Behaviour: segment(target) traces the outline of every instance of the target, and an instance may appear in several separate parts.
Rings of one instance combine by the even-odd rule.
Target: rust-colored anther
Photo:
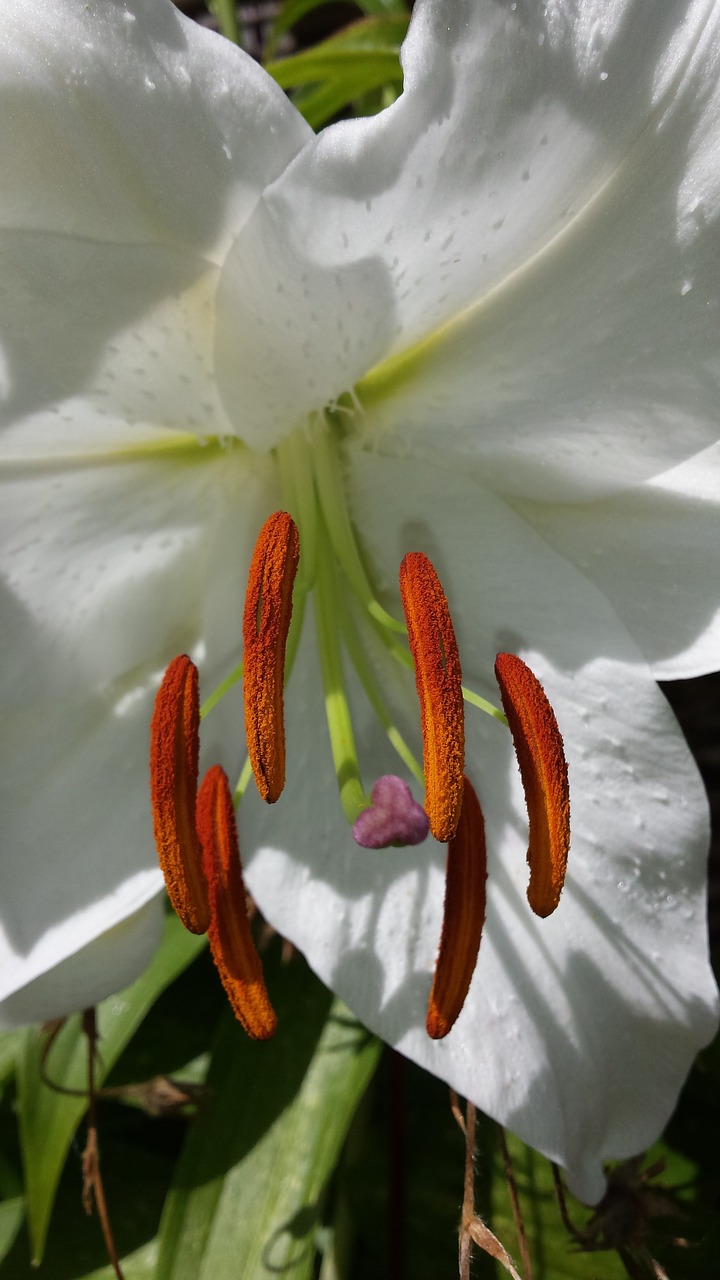
[[[515,655],[502,653],[496,657],[495,669],[504,708],[512,734],[524,789],[529,818],[529,842],[527,858],[530,869],[530,879],[527,896],[531,907],[538,916],[547,917],[557,908],[565,877],[570,839],[570,815],[568,775],[562,737],[552,708],[542,686],[527,665]]]
[[[463,797],[459,823],[455,835],[448,844],[444,913],[440,944],[429,1002],[426,1025],[429,1037],[440,1040],[451,1030],[464,1004],[476,964],[485,917],[487,866],[484,820],[478,798],[466,776],[463,780]]]
[[[447,842],[454,834],[458,824],[463,791],[464,747],[464,713],[459,656],[447,600],[431,561],[423,553],[414,552],[406,555],[401,563],[399,577],[401,597],[408,630],[409,643],[414,663],[417,691],[420,704],[425,784],[425,807],[432,834],[438,841]]]
[[[202,854],[195,823],[199,744],[198,672],[191,659],[185,655],[179,655],[169,664],[157,694],[151,724],[150,783],[155,841],[170,900],[183,925],[192,933],[206,933],[210,918],[208,892],[202,865]]]
[[[277,1018],[268,998],[260,960],[251,935],[241,868],[233,800],[227,777],[219,764],[209,769],[200,786],[197,801],[198,833],[202,844],[205,870],[209,886],[211,920],[208,934],[212,956],[235,1015],[250,1036],[261,1041],[272,1037],[276,1030]]]
[[[292,614],[292,591],[299,560],[299,541],[297,527],[287,512],[277,512],[267,519],[258,537],[251,562],[243,621],[245,722],[248,751],[258,791],[265,802],[274,803],[280,797],[285,781],[284,680],[286,642]]]

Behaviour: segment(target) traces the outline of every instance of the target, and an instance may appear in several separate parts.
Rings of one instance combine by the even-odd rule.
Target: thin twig
[[[583,1235],[571,1220],[567,1207],[564,1188],[558,1166],[555,1162],[551,1162],[555,1193],[562,1222],[568,1232],[576,1241],[581,1242],[585,1241]]]
[[[470,1280],[470,1268],[473,1244],[501,1263],[513,1280],[521,1280],[510,1256],[498,1238],[475,1212],[474,1199],[474,1165],[476,1145],[476,1108],[469,1100],[466,1104],[466,1117],[463,1125],[461,1115],[458,1121],[465,1135],[465,1159],[463,1205],[459,1237],[459,1280]]]
[[[458,1095],[454,1089],[449,1088],[451,1112],[464,1137],[468,1136],[467,1135],[465,1120],[462,1114]]]
[[[465,1148],[464,1186],[460,1238],[459,1259],[459,1280],[470,1280],[470,1265],[472,1245],[470,1226],[475,1215],[474,1202],[474,1174],[476,1111],[474,1104],[468,1100],[466,1104],[466,1112],[464,1128],[466,1141]]]
[[[97,1035],[94,1009],[86,1009],[83,1014],[83,1027],[88,1041],[88,1102],[87,1139],[82,1161],[83,1179],[82,1202],[87,1215],[92,1213],[93,1197],[96,1206],[108,1257],[118,1280],[124,1280],[118,1257],[110,1224],[100,1168],[100,1157],[97,1122],[97,1094],[95,1088],[95,1064]]]
[[[503,1126],[498,1124],[499,1137],[506,1180],[510,1197],[514,1222],[520,1251],[524,1280],[533,1280],[532,1265],[526,1232],[520,1204],[511,1156],[507,1143]]]

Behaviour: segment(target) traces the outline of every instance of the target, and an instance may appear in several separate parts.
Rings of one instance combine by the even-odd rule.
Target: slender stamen
[[[526,664],[515,655],[503,653],[496,656],[495,671],[514,743],[524,789],[529,818],[529,844],[527,858],[530,869],[528,900],[534,912],[545,918],[557,908],[565,877],[570,839],[570,821],[568,775],[562,737],[552,708],[540,683]]]
[[[171,903],[186,928],[192,933],[201,934],[207,931],[210,917],[207,887],[203,873],[201,848],[196,833],[196,796],[198,772],[199,730],[198,676],[196,667],[187,655],[180,655],[169,664],[157,695],[151,724],[150,781],[154,831],[158,855]]]
[[[315,620],[327,722],[333,759],[341,802],[346,819],[352,826],[370,802],[363,787],[349,704],[346,689],[338,623],[338,604],[342,599],[342,587],[335,569],[333,553],[327,538],[322,513],[318,512],[318,519],[321,535],[318,542],[317,570],[314,603]]]
[[[476,964],[485,917],[487,866],[484,821],[479,802],[469,780],[464,777],[461,814],[456,833],[448,844],[444,913],[440,945],[429,1002],[426,1026],[429,1036],[434,1039],[442,1039],[450,1031],[463,1007]]]
[[[219,765],[214,765],[205,776],[197,796],[197,821],[209,891],[211,918],[208,934],[211,952],[225,990],[237,1018],[251,1037],[263,1040],[275,1034],[277,1019],[268,998],[260,960],[251,935],[241,868],[234,808],[227,776]]]
[[[285,652],[292,611],[292,590],[299,559],[299,539],[296,525],[287,512],[277,512],[265,522],[256,543],[250,569],[243,624],[244,652],[243,656],[245,717],[248,750],[258,791],[265,802],[274,803],[282,792],[285,776],[284,692]]]
[[[423,553],[415,552],[405,556],[400,567],[400,591],[408,629],[408,637],[415,668],[416,686],[420,703],[425,783],[425,806],[433,836],[443,843],[455,834],[462,802],[464,758],[464,713],[459,656],[446,597],[432,564]]]
[[[406,766],[422,786],[424,780],[422,768],[395,723],[394,717],[375,679],[362,640],[355,627],[355,621],[348,608],[340,610],[340,620],[343,638],[348,654],[368,700],[374,711],[391,744]]]
[[[344,488],[340,463],[332,429],[327,429],[317,433],[313,443],[313,463],[320,506],[337,559],[353,592],[376,621],[391,632],[404,633],[404,627],[383,608],[375,597],[362,560],[343,495]]]

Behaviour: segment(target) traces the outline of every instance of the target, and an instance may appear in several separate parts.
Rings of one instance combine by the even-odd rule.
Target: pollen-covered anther
[[[495,670],[519,765],[529,816],[529,841],[527,858],[530,869],[528,900],[534,912],[541,917],[549,916],[557,907],[565,878],[570,840],[570,814],[568,774],[562,738],[554,712],[541,684],[527,665],[515,655],[502,653],[496,657]]]
[[[440,944],[429,1002],[426,1026],[429,1037],[440,1040],[451,1030],[463,1007],[476,964],[485,917],[487,866],[484,821],[480,804],[469,780],[465,777],[463,781],[463,797],[459,823],[455,835],[448,844],[444,913]]]
[[[459,656],[447,600],[431,561],[422,553],[414,552],[405,556],[400,567],[400,592],[408,630],[409,643],[414,663],[417,692],[420,704],[425,784],[425,806],[432,834],[438,841],[446,842],[454,835],[458,823],[463,791],[464,749],[464,710]]]
[[[236,1017],[252,1039],[265,1040],[275,1035],[277,1019],[268,997],[259,956],[252,939],[241,867],[236,823],[232,795],[226,774],[219,765],[212,766],[203,779],[197,796],[197,821],[209,891],[211,920],[208,933],[211,952],[225,990]]]
[[[199,746],[198,671],[189,657],[179,654],[168,666],[157,694],[151,724],[150,767],[150,786],[155,840],[160,864],[171,902],[182,923],[190,932],[201,934],[207,931],[210,915],[207,886],[203,872],[201,847],[196,832],[196,800]]]
[[[283,789],[285,778],[284,686],[286,644],[292,613],[292,591],[299,560],[299,541],[297,527],[287,512],[277,512],[268,518],[262,528],[256,543],[250,568],[243,623],[243,674],[246,734],[248,751],[257,787],[262,798],[269,803],[277,801]]]

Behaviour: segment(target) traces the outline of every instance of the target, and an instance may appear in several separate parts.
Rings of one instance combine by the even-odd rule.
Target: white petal
[[[132,0],[96,6],[65,0],[6,0],[3,6],[3,39],[0,54],[0,169],[3,174],[0,227],[45,230],[106,241],[166,243],[220,251],[231,232],[241,225],[265,184],[278,174],[312,134],[268,75],[237,47],[184,18],[168,0]]]
[[[373,120],[345,122],[324,132],[268,191],[234,248],[236,259],[259,253],[264,264],[280,245],[277,280],[287,294],[289,369],[306,368],[296,398],[297,417],[319,404],[313,393],[337,397],[371,348],[383,346],[388,360],[359,384],[360,397],[382,407],[368,429],[394,431],[412,450],[442,446],[479,461],[494,484],[531,498],[610,492],[665,470],[717,439],[718,356],[717,352],[720,168],[709,163],[718,143],[719,10],[706,0],[693,4],[682,23],[675,10],[633,2],[613,6],[604,19],[592,3],[548,5],[546,13],[446,0],[417,6],[405,52],[408,88],[397,104]],[[236,349],[249,334],[249,354],[240,356],[243,383],[252,408],[252,441],[272,443],[286,430],[291,382],[268,386],[268,357],[262,358],[258,320],[267,334],[282,316],[273,290],[250,290],[246,299],[228,283],[235,302],[223,312]],[[326,350],[326,326],[350,313],[349,346]],[[240,374],[226,362],[227,396],[236,395]],[[363,317],[355,328],[351,307]]]
[[[204,696],[239,659],[243,591],[255,532],[276,499],[267,466],[249,464],[242,451],[196,448],[174,458],[166,452],[56,469],[49,463],[2,470],[2,727],[0,779],[3,838],[3,898],[0,906],[2,997],[16,992],[8,1018],[28,1020],[35,1016],[35,987],[24,1004],[23,988],[108,932],[110,961],[97,976],[102,995],[118,988],[114,965],[125,982],[147,962],[147,946],[135,951],[136,933],[116,927],[159,893],[162,884],[154,850],[147,775],[148,734],[154,696],[163,669],[177,652],[191,651],[205,672]],[[59,1000],[58,1014],[85,1002],[87,992],[80,961],[41,989],[38,999]],[[216,724],[203,739],[211,758],[223,758]],[[232,726],[232,740],[241,738],[240,721]]]
[[[534,918],[525,900],[527,823],[518,774],[506,731],[478,712],[468,712],[468,767],[486,811],[490,854],[488,914],[480,957],[467,1004],[448,1040],[434,1045],[424,1032],[425,1009],[440,928],[445,850],[435,845],[372,854],[356,848],[342,822],[322,758],[321,697],[311,655],[306,650],[290,687],[288,789],[270,815],[250,798],[240,818],[249,885],[271,921],[299,945],[318,972],[369,1026],[564,1166],[573,1189],[585,1200],[596,1200],[603,1190],[602,1160],[634,1154],[655,1138],[667,1120],[692,1058],[716,1027],[717,995],[708,962],[705,911],[705,865],[708,837],[707,800],[681,733],[634,646],[599,593],[502,502],[452,470],[357,456],[351,473],[355,517],[392,597],[394,568],[407,549],[423,549],[431,556],[449,593],[467,682],[491,697],[493,655],[502,648],[521,652],[542,677],[565,735],[571,773],[573,841],[568,881],[557,914],[547,922]],[[358,736],[370,777],[387,768],[386,754],[366,715],[358,716]]]
[[[60,963],[48,969],[22,989],[9,996],[0,1003],[0,1027],[4,1030],[14,1026],[48,1021],[89,1007],[131,983],[149,963],[161,937],[163,917],[162,900],[157,894],[136,913],[124,917],[118,924],[105,930],[102,934]]]
[[[381,265],[371,255],[338,269],[308,263],[304,256],[305,229],[300,244],[293,238],[294,220],[290,209],[284,207],[276,214],[272,206],[263,206],[248,222],[226,258],[218,293],[215,325],[218,386],[229,418],[238,422],[237,433],[250,447],[267,451],[302,423],[306,416],[336,399],[381,357],[391,338],[393,295]]]
[[[563,556],[578,566],[603,591],[642,650],[657,679],[681,679],[717,670],[720,656],[720,562],[717,552],[720,523],[720,445],[715,446],[648,484],[612,498],[575,505],[520,503],[517,508]]]
[[[97,455],[159,442],[170,433],[190,433],[195,437],[228,436],[234,429],[218,398],[212,365],[213,311],[218,270],[196,255],[156,245],[111,245],[44,233],[0,232],[0,265],[4,286],[1,299],[0,444],[1,456],[19,459]]]

